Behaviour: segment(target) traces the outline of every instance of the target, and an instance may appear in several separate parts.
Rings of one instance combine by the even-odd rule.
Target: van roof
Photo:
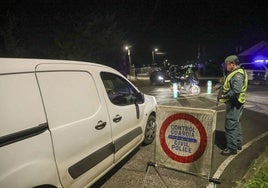
[[[106,68],[111,69],[110,67],[94,63],[78,61],[65,60],[61,60],[43,59],[33,59],[15,58],[0,58],[0,74],[16,73],[27,72],[34,72],[35,70],[37,65],[44,64],[70,64],[89,65],[102,68]]]

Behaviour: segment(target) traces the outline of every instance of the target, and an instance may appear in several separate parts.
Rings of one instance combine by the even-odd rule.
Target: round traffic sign
[[[162,125],[160,129],[159,138],[160,136],[160,143],[162,148],[167,155],[172,159],[178,162],[185,163],[189,163],[193,162],[198,159],[202,156],[206,148],[207,144],[207,136],[205,128],[199,120],[193,116],[189,114],[183,113],[176,113],[166,118]],[[174,122],[179,120],[183,120],[187,121],[197,129],[199,133],[199,138],[193,136],[194,134],[194,130],[192,130],[192,137],[186,134],[184,135],[183,136],[179,134],[171,134],[170,127],[174,127],[173,122]],[[186,155],[181,155],[180,152],[175,152],[174,148],[170,144],[170,141],[174,141],[175,142],[171,142],[171,143],[178,142],[186,147],[184,147],[184,151],[189,151],[191,152],[186,153]],[[192,149],[187,149],[189,145],[189,143],[199,144],[195,152],[191,153]],[[193,128],[189,126],[187,129],[191,129]]]

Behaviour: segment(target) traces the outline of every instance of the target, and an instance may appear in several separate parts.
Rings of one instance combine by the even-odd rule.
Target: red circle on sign
[[[184,113],[178,113],[168,117],[163,123],[161,127],[159,136],[161,145],[165,153],[172,159],[178,162],[185,163],[189,163],[194,161],[200,158],[204,152],[206,148],[207,144],[207,135],[205,130],[202,124],[198,119],[191,115]],[[170,150],[166,142],[165,135],[167,129],[170,124],[175,121],[181,119],[183,119],[189,121],[198,129],[200,136],[200,144],[196,152],[191,155],[187,156],[181,156],[174,153]]]

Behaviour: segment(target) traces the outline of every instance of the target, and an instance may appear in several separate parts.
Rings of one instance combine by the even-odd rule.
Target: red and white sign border
[[[172,159],[178,162],[185,163],[190,163],[195,161],[201,157],[205,151],[207,144],[207,136],[206,131],[204,127],[200,121],[198,119],[191,115],[186,113],[176,113],[166,118],[164,122],[163,122],[159,133],[160,141],[161,146],[165,153]],[[199,132],[200,136],[200,144],[196,151],[191,155],[187,156],[181,156],[177,154],[170,150],[168,144],[167,146],[166,137],[166,131],[169,126],[173,122],[177,120],[185,120],[190,122],[196,127]]]

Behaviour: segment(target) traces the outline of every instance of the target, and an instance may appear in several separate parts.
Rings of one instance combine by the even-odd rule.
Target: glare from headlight
[[[158,76],[159,81],[160,80],[161,80],[165,79],[161,76]]]

